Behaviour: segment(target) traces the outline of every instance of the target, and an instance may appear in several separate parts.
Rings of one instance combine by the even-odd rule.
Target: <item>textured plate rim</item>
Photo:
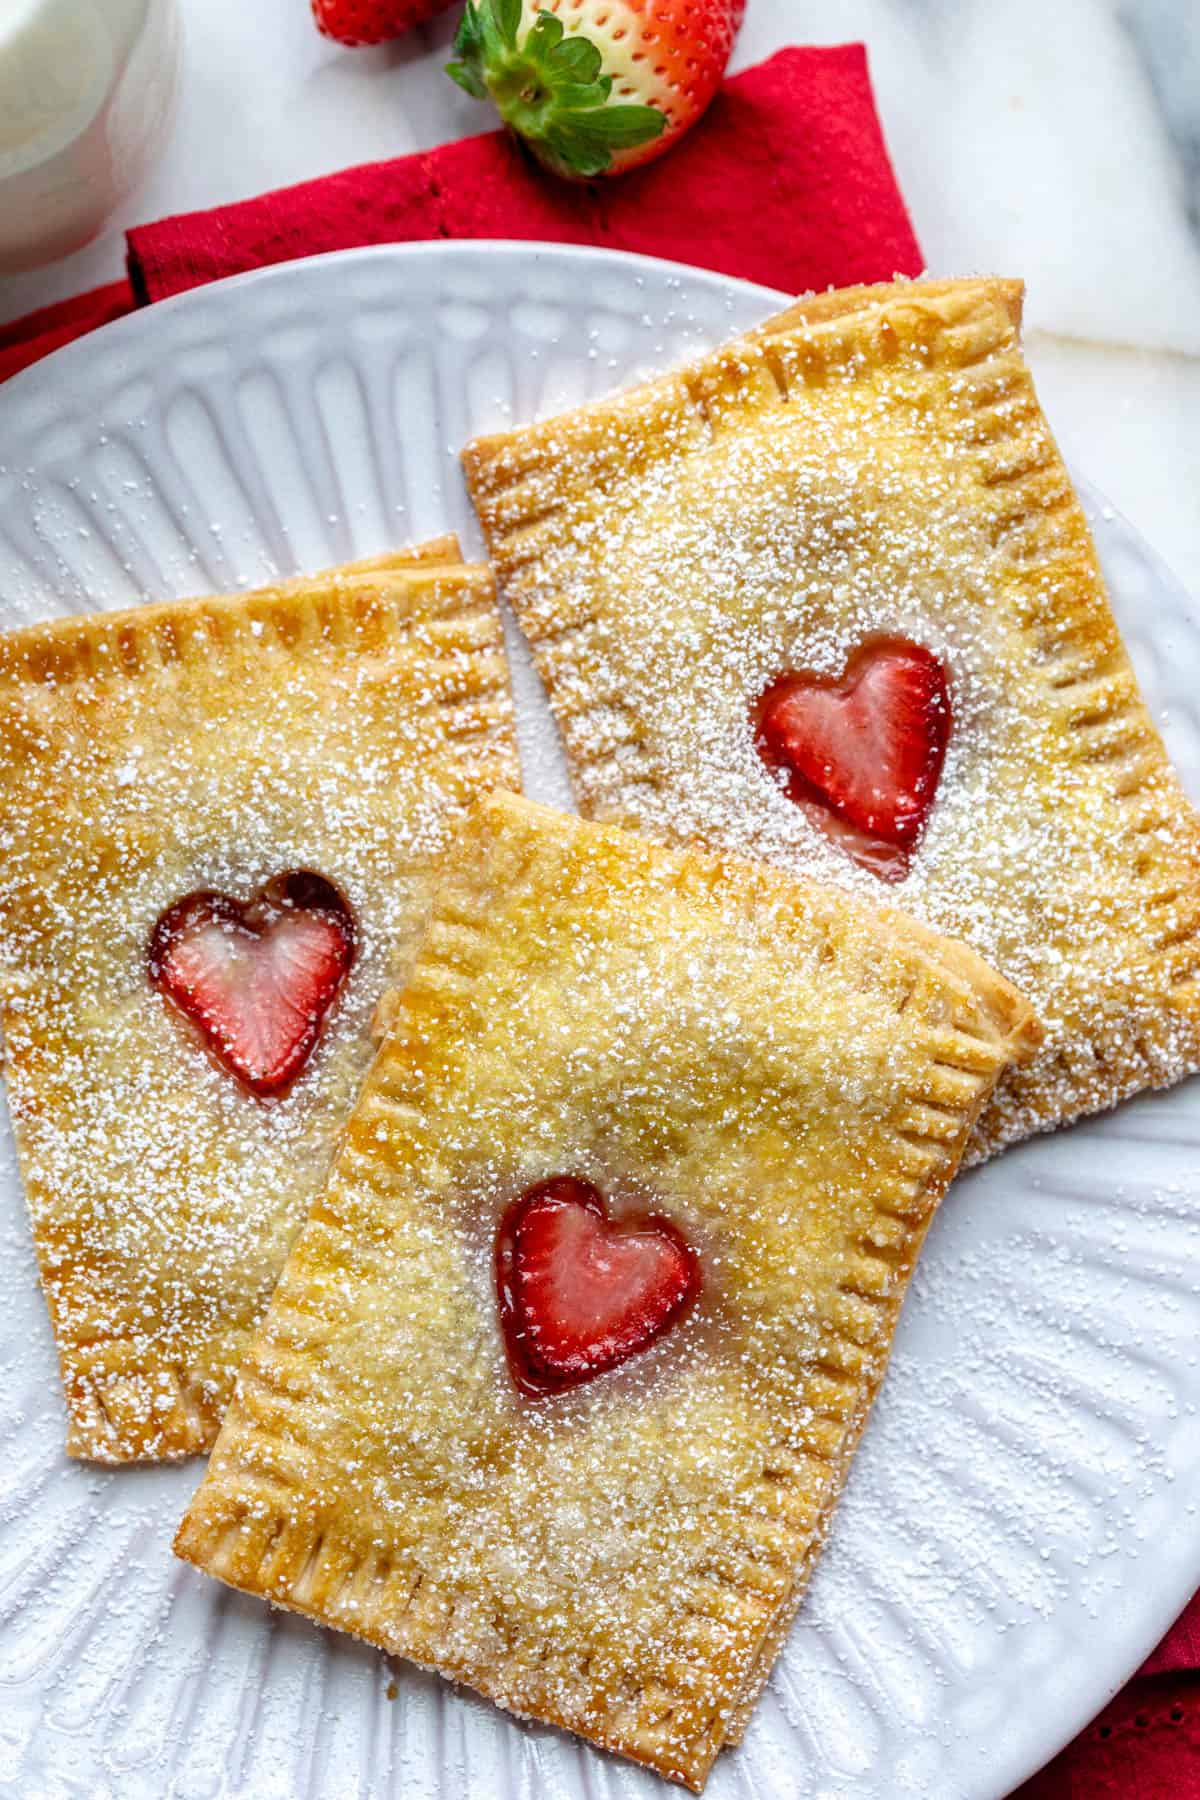
[[[201,283],[161,299],[148,302],[62,346],[10,377],[4,385],[6,399],[27,402],[43,379],[68,374],[76,362],[84,368],[97,349],[110,350],[138,337],[150,322],[176,316],[181,309],[199,309],[206,303],[221,303],[229,292],[246,293],[260,286],[302,278],[304,273],[329,267],[412,260],[454,263],[499,255],[550,257],[556,261],[607,265],[627,271],[631,267],[706,285],[717,295],[734,293],[777,309],[792,304],[795,295],[692,265],[640,253],[601,246],[562,244],[538,240],[465,238],[368,245],[292,259]]]

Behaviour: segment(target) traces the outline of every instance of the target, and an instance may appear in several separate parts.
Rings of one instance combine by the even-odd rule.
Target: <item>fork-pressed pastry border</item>
[[[26,772],[72,724],[75,690],[83,685],[93,731],[119,742],[127,728],[129,696],[185,677],[193,703],[203,704],[203,688],[243,677],[249,658],[268,681],[283,681],[289,668],[318,668],[326,657],[387,658],[394,670],[398,714],[438,714],[437,738],[447,751],[441,785],[448,805],[463,805],[486,785],[517,780],[511,697],[492,577],[486,567],[463,564],[456,539],[449,535],[422,546],[251,592],[148,605],[127,611],[61,618],[0,637],[0,698],[6,705],[0,748],[0,812],[15,820],[38,812],[38,797],[26,792]],[[152,1329],[133,1316],[141,1296],[130,1294],[121,1319],[93,1316],[96,1273],[107,1252],[78,1209],[68,1172],[43,1166],[32,1144],[63,1060],[87,1048],[62,1044],[38,1015],[39,972],[13,946],[28,936],[20,919],[0,920],[0,998],[8,1024],[20,1008],[20,1032],[10,1032],[7,1065],[17,1145],[67,1398],[69,1454],[109,1461],[183,1457],[211,1446],[230,1387],[234,1368],[254,1320],[233,1307],[189,1360],[164,1355]],[[97,875],[118,873],[115,850],[97,827],[94,865]],[[53,970],[58,924],[51,920],[37,936],[40,955]],[[45,819],[46,860],[53,862],[52,820]],[[146,1269],[148,1293],[165,1271]],[[80,793],[75,804],[93,808],[97,797]]]
[[[827,890],[797,885],[767,866],[674,852],[498,794],[481,804],[443,875],[426,939],[408,987],[390,1008],[391,1029],[352,1117],[326,1192],[315,1205],[248,1356],[208,1474],[177,1535],[177,1551],[216,1576],[459,1678],[513,1710],[566,1726],[696,1788],[766,1675],[809,1571],[882,1372],[905,1284],[936,1203],[955,1170],[970,1126],[1000,1070],[1038,1041],[1028,1006],[966,947],[941,940],[897,914],[876,915]],[[462,1129],[444,1093],[428,1098],[422,1082],[460,1013],[468,1030],[472,995],[522,917],[539,945],[554,937],[556,910],[575,893],[579,867],[589,860],[635,905],[640,879],[669,888],[672,909],[713,918],[715,931],[769,917],[758,941],[800,958],[814,981],[843,981],[913,1036],[913,1072],[873,1147],[869,1224],[838,1252],[843,1266],[820,1356],[795,1377],[794,1403],[767,1448],[758,1482],[739,1499],[737,1535],[696,1545],[686,1580],[671,1590],[680,1636],[652,1667],[628,1668],[620,1695],[595,1691],[570,1642],[522,1643],[520,1617],[495,1619],[496,1658],[485,1666],[464,1656],[455,1641],[452,1590],[434,1567],[416,1567],[398,1546],[388,1513],[337,1505],[337,1472],[324,1465],[321,1420],[369,1403],[335,1371],[339,1321],[373,1314],[371,1294],[405,1275],[388,1237],[393,1220],[425,1216],[404,1171],[419,1168],[422,1191],[446,1181],[440,1137]],[[468,1385],[496,1378],[487,1355],[452,1375]]]
[[[660,831],[670,782],[636,702],[597,647],[601,617],[585,597],[586,577],[569,597],[560,581],[565,519],[576,502],[619,494],[643,469],[697,452],[735,422],[780,413],[798,389],[816,390],[831,380],[863,382],[884,370],[918,409],[929,375],[947,375],[952,397],[947,417],[994,549],[1009,571],[1014,606],[1046,708],[1065,729],[1075,763],[1108,768],[1107,790],[1124,819],[1128,872],[1141,889],[1146,935],[1129,950],[1141,963],[1150,1016],[1097,1016],[1001,1083],[966,1157],[972,1163],[1032,1131],[1049,1129],[1200,1068],[1200,823],[1181,790],[1145,706],[1109,606],[1086,519],[1039,406],[1019,342],[1022,283],[985,279],[884,284],[809,297],[737,340],[678,371],[546,422],[474,441],[463,453],[464,469],[502,589],[515,607],[565,738],[580,804],[587,815]]]

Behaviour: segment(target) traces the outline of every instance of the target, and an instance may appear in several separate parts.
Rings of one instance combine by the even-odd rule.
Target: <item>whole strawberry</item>
[[[705,111],[724,73],[746,0],[469,0],[454,45],[458,58],[446,71],[473,97],[493,100],[507,124],[551,171],[574,180],[624,172],[665,152]]]
[[[383,43],[426,21],[452,4],[452,0],[311,0],[313,15],[320,32],[346,46],[367,46]]]

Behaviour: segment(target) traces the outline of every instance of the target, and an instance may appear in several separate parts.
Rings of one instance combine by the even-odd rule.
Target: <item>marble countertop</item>
[[[1069,459],[1133,520],[1189,585],[1200,595],[1200,7],[1195,0],[899,0],[751,0],[732,67],[755,63],[785,43],[866,41],[887,138],[931,271],[950,274],[989,269],[1023,275],[1028,285],[1028,345],[1048,413]],[[146,186],[121,211],[101,241],[47,269],[0,280],[0,321],[119,275],[125,225],[238,197],[345,165],[426,147],[487,126],[488,115],[439,74],[453,30],[453,13],[381,50],[345,52],[298,25],[306,0],[180,0],[185,29],[183,86],[173,137]]]

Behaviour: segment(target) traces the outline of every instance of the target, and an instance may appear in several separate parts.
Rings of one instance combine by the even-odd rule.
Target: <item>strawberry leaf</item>
[[[651,106],[611,103],[612,77],[603,71],[602,52],[587,36],[566,32],[556,14],[541,10],[521,38],[522,0],[469,0],[453,44],[458,60],[446,66],[449,76],[475,98],[491,97],[509,127],[525,140],[547,168],[566,177],[587,179],[610,169],[615,153],[632,149],[660,137],[668,124],[665,115]]]
[[[494,13],[497,29],[508,48],[515,49],[517,44],[517,36],[522,14],[522,0],[495,0]]]
[[[527,37],[525,48],[530,55],[537,56],[551,51],[564,38],[564,28],[560,19],[553,13],[540,11]],[[480,0],[480,4],[486,5],[488,0]]]
[[[623,104],[594,109],[568,121],[569,129],[579,135],[593,136],[615,148],[635,147],[659,135],[666,124],[665,117],[652,108],[633,104]],[[646,117],[648,113],[659,122],[648,129]]]
[[[476,9],[483,60],[485,64],[501,62],[511,51],[512,47],[507,41],[500,24],[488,0],[478,0]]]
[[[455,83],[473,98],[484,101],[488,98],[488,92],[482,81],[472,68],[462,63],[451,63],[446,65],[445,72]]]
[[[599,109],[611,91],[611,78],[603,77],[598,81],[587,84],[563,84],[558,93],[559,107],[563,114]]]
[[[593,83],[601,77],[602,59],[600,51],[589,39],[582,37],[569,37],[562,40],[551,52],[552,65],[556,73],[568,79],[585,84]],[[611,77],[603,77],[611,90]]]
[[[488,91],[479,72],[483,57],[483,42],[480,24],[473,0],[466,0],[466,6],[453,42],[454,51],[463,59],[446,65],[446,73],[473,98],[484,100],[488,98]]]

